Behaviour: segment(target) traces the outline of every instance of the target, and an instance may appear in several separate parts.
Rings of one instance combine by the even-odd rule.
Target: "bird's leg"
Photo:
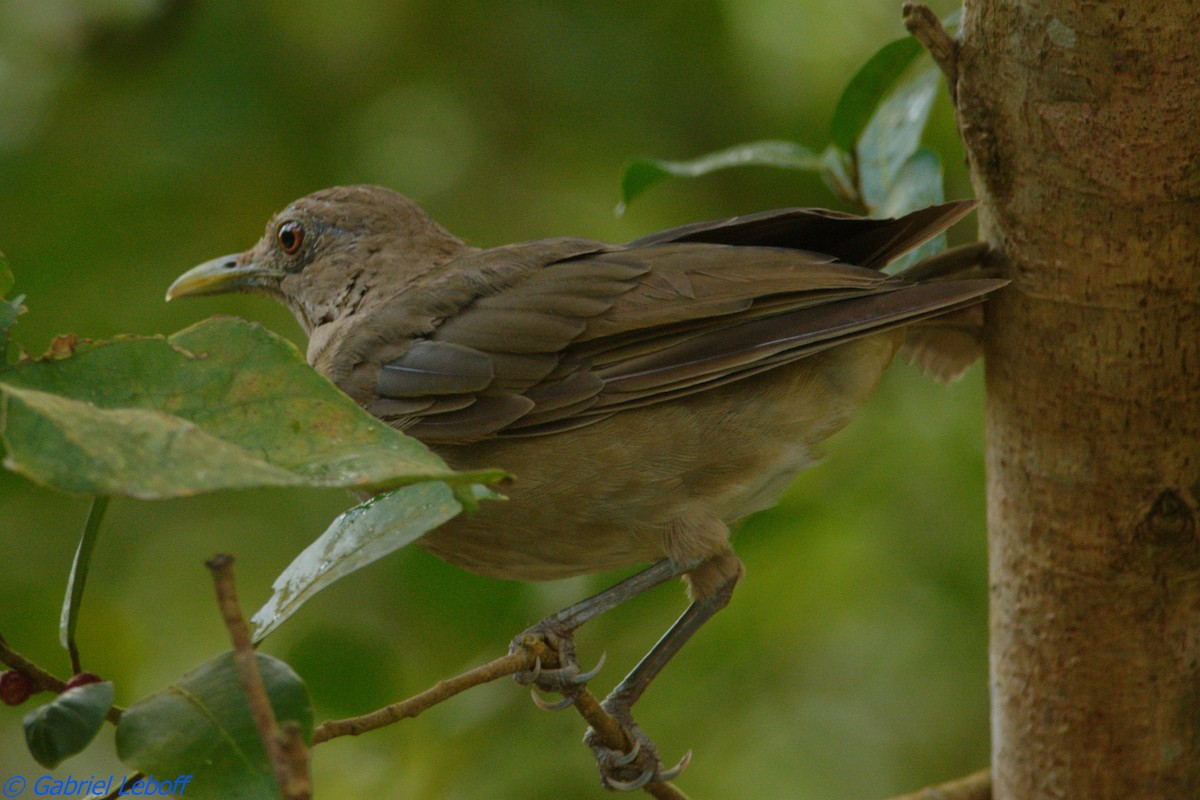
[[[631,713],[632,707],[652,681],[695,632],[710,618],[727,604],[741,575],[740,563],[735,560],[736,572],[728,575],[707,594],[693,601],[679,618],[630,673],[618,684],[601,705],[621,726],[633,747],[627,754],[615,751],[601,743],[595,731],[589,728],[584,741],[595,753],[602,781],[609,789],[624,790],[638,789],[652,781],[672,780],[685,768],[691,756],[690,750],[673,768],[664,771],[655,746],[636,724]]]
[[[655,587],[695,567],[696,563],[679,563],[667,558],[595,595],[546,618],[516,637],[509,648],[512,653],[528,647],[529,636],[547,644],[558,656],[558,664],[549,670],[540,665],[532,671],[514,676],[518,682],[546,691],[567,693],[566,703],[551,705],[540,701],[535,693],[535,701],[542,707],[552,709],[569,705],[570,689],[581,685],[594,676],[597,668],[588,672],[581,672],[574,651],[573,635],[575,630],[591,619],[650,589]]]

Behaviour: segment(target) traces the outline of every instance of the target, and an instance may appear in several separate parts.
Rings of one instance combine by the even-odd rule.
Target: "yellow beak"
[[[268,289],[277,285],[285,273],[264,267],[252,262],[239,264],[239,254],[231,254],[205,262],[189,270],[176,279],[168,289],[166,295],[167,301],[182,297]]]

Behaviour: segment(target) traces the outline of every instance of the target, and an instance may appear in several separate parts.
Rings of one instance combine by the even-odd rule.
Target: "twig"
[[[643,788],[645,792],[658,800],[689,800],[688,796],[681,791],[670,782],[663,781],[661,782],[652,782]]]
[[[956,101],[956,90],[958,78],[958,65],[959,43],[949,35],[934,12],[922,3],[910,0],[904,3],[902,12],[904,24],[909,31],[929,52],[948,80],[949,90],[952,101]]]
[[[329,720],[316,725],[312,739],[314,745],[342,736],[355,736],[390,725],[403,719],[415,717],[429,708],[471,688],[507,676],[533,669],[537,662],[553,668],[558,656],[539,638],[527,635],[521,642],[522,647],[515,652],[478,666],[459,675],[439,682],[430,688],[409,698],[360,716],[339,720]],[[625,751],[632,746],[619,725],[600,705],[589,691],[582,686],[572,691],[574,706],[583,718],[597,733],[603,744],[611,749]],[[651,782],[643,790],[659,800],[688,800],[685,795],[668,782]]]
[[[312,796],[312,787],[309,769],[309,748],[305,745],[301,728],[297,722],[290,720],[283,724],[281,732],[281,747],[287,766],[288,785],[285,791],[285,797],[308,798]]]
[[[603,745],[611,750],[627,753],[633,745],[620,725],[603,707],[583,684],[569,690],[574,708],[593,730]],[[534,635],[527,635],[520,640],[524,650],[535,655],[545,667],[557,667],[557,653],[548,648],[544,641]],[[689,800],[685,794],[668,781],[652,781],[643,787],[643,791],[660,800]]]
[[[45,691],[59,693],[65,689],[65,682],[42,668],[11,648],[1,634],[0,637],[0,662],[29,678],[39,692]]]
[[[24,675],[32,681],[37,692],[47,692],[60,693],[66,689],[66,682],[41,667],[10,647],[5,639],[0,634],[0,662]],[[106,719],[113,724],[117,724],[120,720],[123,709],[117,706],[112,706],[106,714]]]
[[[913,793],[895,797],[890,800],[991,800],[992,796],[991,785],[991,774],[990,769],[984,769],[970,775],[941,784],[923,789]]]
[[[283,796],[289,800],[306,800],[310,795],[306,765],[302,775],[293,775],[293,755],[286,754],[281,736],[258,665],[249,630],[239,605],[232,573],[233,556],[223,554],[212,557],[206,563],[213,576],[219,610],[230,635],[234,650],[234,663],[254,721]],[[306,754],[298,760],[306,761]]]
[[[338,720],[331,720],[320,723],[314,730],[312,740],[314,745],[341,736],[354,736],[392,724],[400,720],[414,717],[433,706],[466,690],[501,677],[533,669],[536,655],[532,652],[517,652],[491,661],[452,678],[441,681],[430,688],[414,696],[361,716]]]
[[[589,690],[581,687],[573,699],[576,710],[596,733],[602,744],[612,750],[626,752],[634,745],[628,739],[624,731],[616,720],[602,707]],[[659,800],[688,800],[687,796],[669,781],[652,781],[642,788],[646,793]]]

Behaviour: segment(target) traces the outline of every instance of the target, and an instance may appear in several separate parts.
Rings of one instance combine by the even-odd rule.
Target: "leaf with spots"
[[[309,366],[293,345],[259,326],[238,319],[214,317],[169,337],[124,337],[96,343],[63,337],[47,357],[17,365],[0,376],[0,437],[7,452],[4,466],[42,484],[74,493],[159,499],[224,489],[269,486],[339,487],[378,490],[434,479],[458,483],[487,483],[504,476],[496,470],[457,474],[422,444],[372,417]]]

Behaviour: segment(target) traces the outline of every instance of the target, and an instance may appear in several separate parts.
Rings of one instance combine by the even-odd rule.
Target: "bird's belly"
[[[843,427],[875,388],[901,340],[901,334],[887,333],[847,343],[788,365],[719,388],[632,411],[571,431],[536,437],[499,439],[477,444],[434,448],[455,468],[501,467],[516,476],[506,502],[486,502],[475,514],[461,515],[417,542],[449,562],[483,574],[526,580],[555,579],[651,562],[670,554],[669,535],[681,519],[719,529],[722,541],[728,525],[774,504],[793,476],[818,460],[818,444]]]

